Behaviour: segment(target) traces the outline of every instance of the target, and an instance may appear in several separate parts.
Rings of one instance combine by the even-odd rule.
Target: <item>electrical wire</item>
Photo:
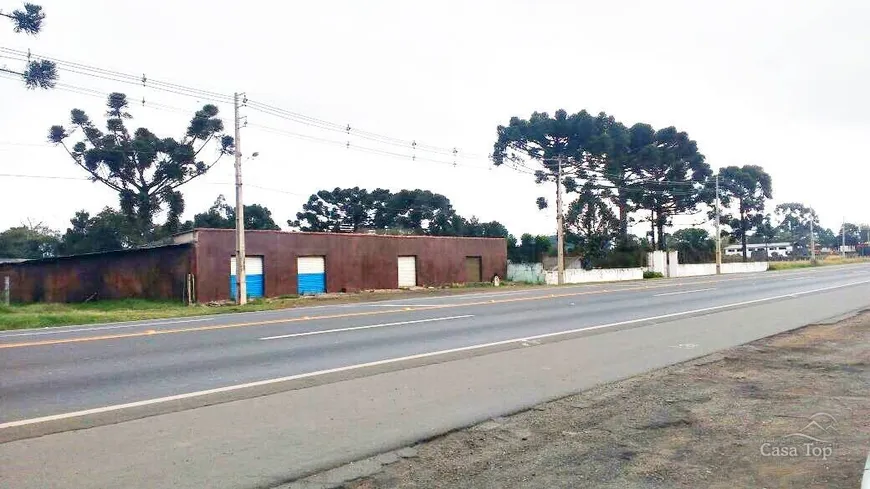
[[[0,53],[6,53],[6,56],[0,56],[18,61],[27,61],[33,56],[54,62],[65,71],[115,82],[137,85],[180,95],[226,103],[232,103],[234,97],[220,93],[152,79],[144,75],[140,76],[92,66],[49,56],[2,47],[0,47]],[[246,99],[245,105],[255,110],[291,121],[322,129],[340,132],[350,132],[359,137],[386,144],[408,147],[414,150],[439,154],[456,158],[477,158],[481,156],[461,151],[457,148],[441,147],[393,137],[354,128],[349,124],[338,124],[284,109],[260,102]]]
[[[345,134],[380,143],[406,148],[415,152],[420,151],[454,158],[479,158],[480,156],[455,149],[445,148],[423,144],[413,140],[404,140],[374,133],[355,129],[350,124],[344,125],[318,119],[266,105],[252,100],[248,100],[246,106],[261,113],[292,122],[301,124],[316,128]]]
[[[144,74],[140,76],[91,66],[62,59],[8,48],[0,47],[0,53],[6,53],[5,58],[20,61],[29,61],[32,57],[52,61],[60,68],[73,73],[116,82],[146,87],[190,97],[210,100],[222,103],[232,103],[232,96],[157,80],[149,79]]]
[[[479,170],[489,170],[489,167],[484,167],[462,163],[440,160],[417,155],[390,151],[353,144],[348,141],[343,141],[304,134],[272,127],[258,124],[250,123],[246,127],[279,135],[319,142],[333,145],[343,147],[347,149],[385,156],[387,156],[415,161],[420,161],[452,166],[459,167],[473,168]]]

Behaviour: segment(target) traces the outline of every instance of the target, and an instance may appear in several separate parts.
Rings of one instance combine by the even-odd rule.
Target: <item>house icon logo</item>
[[[782,436],[778,442],[766,442],[761,445],[760,450],[762,457],[811,457],[826,460],[833,455],[833,439],[838,433],[838,422],[835,417],[828,413],[820,412],[810,416],[800,430]]]

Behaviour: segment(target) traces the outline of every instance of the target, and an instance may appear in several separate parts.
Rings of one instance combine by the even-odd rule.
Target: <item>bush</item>
[[[659,272],[649,271],[644,271],[643,273],[643,277],[644,279],[648,279],[663,278],[663,274]]]

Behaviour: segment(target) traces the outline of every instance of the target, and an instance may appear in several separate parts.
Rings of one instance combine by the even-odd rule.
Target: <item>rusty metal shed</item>
[[[505,277],[507,264],[506,240],[502,238],[482,238],[267,231],[246,231],[246,267],[249,276],[248,287],[258,295],[273,297],[310,292],[351,292],[365,290],[489,281],[495,276]],[[76,302],[88,299],[142,298],[185,300],[188,286],[192,281],[192,295],[197,302],[228,300],[232,298],[235,248],[234,230],[212,229],[196,229],[174,236],[171,244],[151,248],[32,260],[15,264],[0,264],[0,276],[10,276],[13,302]]]

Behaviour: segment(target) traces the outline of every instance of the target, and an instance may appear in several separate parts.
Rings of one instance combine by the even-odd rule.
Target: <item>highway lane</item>
[[[15,421],[180,394],[391,359],[606,325],[590,332],[637,327],[726,307],[740,307],[761,300],[782,300],[792,294],[805,294],[870,282],[870,267],[864,265],[784,272],[551,288],[405,299],[374,303],[337,305],[255,313],[21,332],[0,333],[0,423]]]

